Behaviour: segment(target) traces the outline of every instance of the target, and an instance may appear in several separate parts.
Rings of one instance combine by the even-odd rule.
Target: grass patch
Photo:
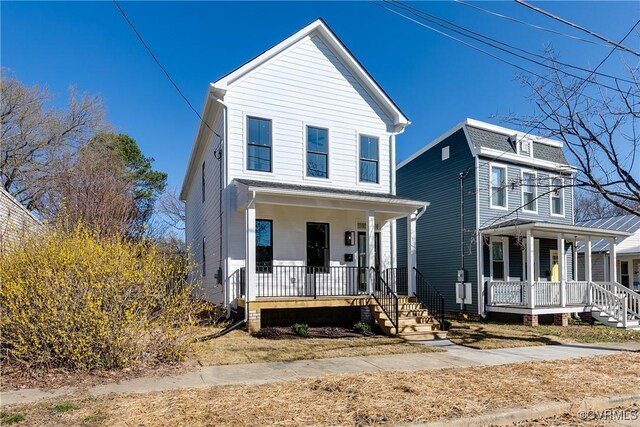
[[[534,327],[521,325],[492,322],[462,321],[453,321],[448,333],[448,338],[456,344],[478,349],[490,349],[570,343],[632,342],[640,342],[640,331],[627,330],[612,328],[602,325],[571,324],[565,327],[549,325]]]
[[[554,401],[577,402],[586,398],[640,392],[640,380],[637,367],[640,362],[640,353],[621,352],[617,354],[559,361],[530,362],[517,364],[466,368],[451,368],[418,372],[378,372],[356,375],[337,375],[260,385],[231,386],[169,391],[145,394],[124,394],[101,397],[94,401],[82,400],[78,410],[56,415],[56,426],[75,426],[91,415],[100,414],[99,425],[137,425],[154,426],[187,424],[194,427],[209,425],[273,425],[288,426],[311,425],[367,425],[420,423],[479,415],[487,412]],[[39,403],[10,409],[26,414],[30,419],[45,423],[49,405]],[[238,402],[252,402],[238,411]]]
[[[64,402],[56,405],[51,408],[52,412],[58,413],[62,413],[70,411],[78,408],[77,406],[73,404],[68,402]]]
[[[244,331],[237,330],[219,338],[196,344],[195,354],[201,365],[223,365],[312,359],[390,354],[417,353],[440,351],[424,345],[408,343],[400,339],[381,336],[362,336],[342,338],[321,339],[317,338],[295,339],[267,339],[254,337]]]
[[[22,413],[18,413],[11,415],[7,413],[4,413],[5,416],[2,417],[2,424],[7,425],[11,425],[25,420],[26,416]]]

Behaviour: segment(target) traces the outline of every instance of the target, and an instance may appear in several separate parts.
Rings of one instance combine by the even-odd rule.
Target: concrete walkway
[[[447,340],[438,340],[422,344],[443,348],[445,352],[334,358],[283,362],[201,367],[196,370],[175,376],[163,377],[143,377],[116,383],[93,386],[85,389],[66,387],[52,390],[28,389],[0,393],[0,405],[23,404],[70,395],[99,396],[114,393],[144,393],[189,388],[197,388],[227,385],[258,384],[337,374],[353,374],[384,371],[413,371],[457,367],[489,366],[532,361],[559,360],[589,356],[613,354],[620,351],[640,351],[640,343],[600,344],[575,344],[525,347],[493,350],[477,350],[455,345]]]

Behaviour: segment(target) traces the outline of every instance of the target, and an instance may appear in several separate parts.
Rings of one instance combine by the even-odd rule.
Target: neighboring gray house
[[[38,230],[42,225],[40,221],[27,209],[0,185],[0,254],[5,250],[7,246],[22,239],[27,234]]]
[[[632,236],[617,240],[616,255],[617,260],[616,271],[616,281],[621,284],[636,291],[640,291],[640,217],[630,214],[626,215],[595,219],[577,223],[583,226],[601,228],[632,233]],[[592,261],[593,281],[610,281],[610,250],[608,242],[603,238],[592,243]],[[585,276],[584,267],[585,263],[584,246],[578,246],[579,259],[578,263],[579,267],[578,276],[583,281]]]
[[[576,242],[629,236],[627,232],[574,225],[573,216],[573,176],[575,169],[567,162],[560,142],[470,119],[466,119],[397,166],[397,194],[407,198],[430,201],[431,205],[417,225],[417,267],[429,283],[443,294],[447,310],[474,313],[484,316],[494,313],[522,315],[525,324],[538,324],[538,315],[551,315],[556,323],[566,324],[569,313],[591,311],[593,279],[577,281]],[[406,241],[406,220],[398,220],[398,242]],[[406,246],[398,244],[398,265],[406,258]]]

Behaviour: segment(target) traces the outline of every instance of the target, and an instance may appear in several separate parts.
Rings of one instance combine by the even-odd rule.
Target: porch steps
[[[616,318],[611,316],[607,313],[603,311],[598,310],[594,308],[591,313],[593,318],[597,320],[607,326],[617,328],[624,328],[622,321]],[[628,316],[627,325],[626,329],[633,330],[640,330],[640,320],[639,320],[632,316]]]
[[[377,323],[386,335],[397,336],[406,340],[429,340],[441,338],[446,338],[447,333],[440,330],[439,324],[414,298],[404,297],[399,297],[398,306],[398,330],[393,326],[393,322],[389,319],[380,306],[374,300],[370,305],[370,309],[373,316]]]

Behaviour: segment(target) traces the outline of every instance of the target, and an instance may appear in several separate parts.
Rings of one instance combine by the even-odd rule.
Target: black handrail
[[[384,279],[387,283],[391,289],[392,289],[399,295],[408,295],[408,276],[406,267],[400,267],[396,268],[391,268],[385,269],[382,273]]]
[[[398,325],[399,327],[399,306],[397,293],[394,291],[382,277],[379,271],[373,267],[370,267],[369,273],[373,275],[374,285],[372,295],[375,300],[381,308],[394,327],[396,336],[399,332]]]
[[[257,266],[255,278],[256,282],[256,297],[311,297],[316,298],[320,296],[353,296],[362,294],[360,283],[359,267],[341,266],[317,267],[301,265],[296,266],[284,265],[274,266]]]
[[[428,310],[429,312],[438,322],[442,331],[446,330],[444,315],[445,311],[444,302],[444,298],[437,289],[430,284],[418,270],[414,267],[416,277],[415,296],[422,307]]]

